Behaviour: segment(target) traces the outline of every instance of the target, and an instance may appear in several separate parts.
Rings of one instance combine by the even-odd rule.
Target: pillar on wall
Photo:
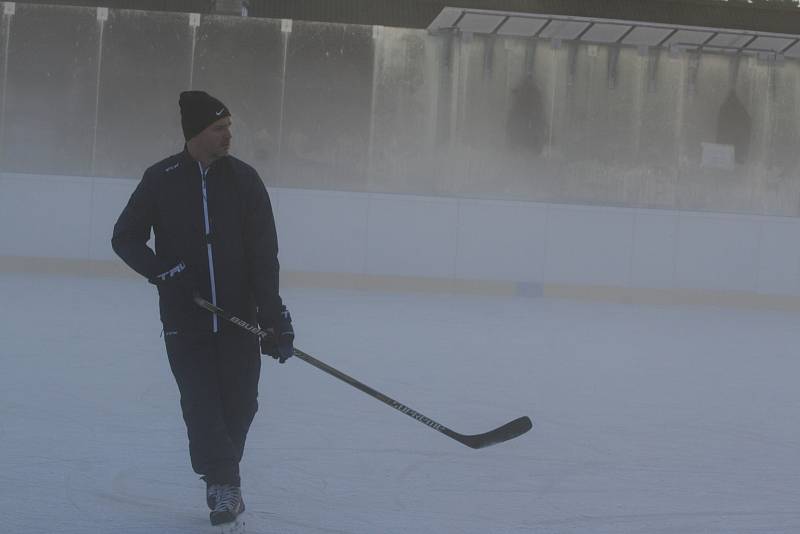
[[[767,65],[768,71],[768,85],[771,97],[776,97],[778,83],[777,82],[778,68],[782,63],[782,56],[774,53],[770,53],[760,56]]]
[[[525,74],[528,76],[533,76],[534,71],[535,67],[535,60],[537,44],[538,40],[531,37],[526,43],[525,50]]]
[[[484,42],[484,57],[483,68],[484,79],[488,79],[492,77],[494,62],[494,53],[496,42],[496,36],[493,34],[488,36]]]
[[[645,52],[648,58],[647,67],[647,89],[648,93],[653,93],[657,92],[658,86],[658,71],[662,50],[660,47],[646,47]]]
[[[608,51],[608,56],[607,77],[609,89],[616,89],[618,69],[618,63],[620,52],[619,46],[611,46]]]
[[[247,16],[248,12],[249,4],[248,0],[214,0],[213,5],[213,12],[219,14],[243,16]]]
[[[701,54],[699,50],[692,51],[687,51],[688,70],[687,83],[687,87],[686,89],[688,94],[693,96],[696,91],[696,86],[699,73],[701,58]]]
[[[6,96],[7,82],[8,42],[11,30],[12,19],[15,14],[16,2],[5,2],[3,7],[2,32],[1,34],[4,38],[0,41],[0,45],[2,52],[0,55],[2,62],[2,80],[0,80],[1,88],[2,92],[0,96],[0,169],[4,168],[5,152],[4,146],[5,132]]]
[[[579,43],[576,41],[571,41],[568,46],[568,55],[567,78],[567,86],[570,87],[574,84],[577,72],[577,60],[579,48]],[[595,45],[589,45],[590,48]]]
[[[451,139],[451,124],[453,89],[456,84],[454,78],[458,71],[456,50],[458,35],[455,29],[442,34],[443,42],[441,52],[442,56],[441,63],[444,68],[438,79],[438,88],[436,102],[437,117],[436,124],[436,146],[447,145]]]

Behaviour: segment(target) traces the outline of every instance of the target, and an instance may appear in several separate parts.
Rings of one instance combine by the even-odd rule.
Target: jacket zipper
[[[212,246],[210,240],[210,223],[207,196],[206,176],[209,169],[203,169],[202,164],[198,161],[198,166],[200,170],[202,179],[202,190],[206,241],[207,247],[207,252],[211,290],[211,300],[214,305],[217,305],[215,279]],[[212,332],[218,333],[218,319],[216,314],[212,314]]]

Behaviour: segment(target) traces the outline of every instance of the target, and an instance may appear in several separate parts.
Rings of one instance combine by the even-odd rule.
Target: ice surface
[[[300,348],[461,433],[480,433],[521,415],[531,415],[535,429],[516,440],[479,451],[470,450],[296,359],[282,366],[265,360],[261,385],[261,408],[251,431],[242,471],[249,533],[439,534],[552,533],[800,532],[800,395],[798,391],[800,331],[798,315],[736,309],[651,307],[541,299],[383,293],[289,288],[283,294],[293,314]],[[0,502],[4,533],[210,533],[202,484],[189,468],[183,422],[161,339],[154,290],[139,279],[2,274],[0,278]]]

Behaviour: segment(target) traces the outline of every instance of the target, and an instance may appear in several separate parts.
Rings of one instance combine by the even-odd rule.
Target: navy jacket
[[[263,327],[270,327],[280,312],[278,247],[273,212],[266,188],[255,169],[234,157],[226,156],[214,162],[203,174],[198,163],[185,150],[148,167],[115,225],[112,240],[113,250],[133,269],[150,280],[181,262],[186,264],[189,283],[203,297],[229,312],[251,323],[255,323],[257,310]],[[194,304],[186,291],[168,283],[159,285],[161,319],[165,330],[218,331],[236,327],[223,325],[217,317]],[[146,245],[153,229],[155,251]]]

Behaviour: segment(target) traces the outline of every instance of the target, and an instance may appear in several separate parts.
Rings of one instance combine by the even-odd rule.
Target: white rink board
[[[386,276],[425,277],[448,280],[479,280],[542,284],[561,284],[633,288],[718,290],[793,296],[800,295],[800,222],[793,218],[532,203],[270,188],[279,235],[281,263],[285,271]],[[111,229],[137,182],[128,180],[1,174],[0,179],[0,256],[13,256],[102,260],[115,259],[110,247]]]

